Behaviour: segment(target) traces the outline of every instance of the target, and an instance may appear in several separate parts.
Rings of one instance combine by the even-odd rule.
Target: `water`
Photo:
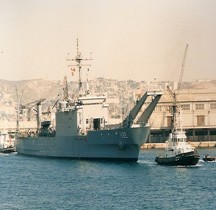
[[[207,162],[199,161],[198,166],[188,167],[173,167],[157,165],[154,161],[155,155],[160,151],[156,150],[145,150],[141,152],[138,163],[123,163],[100,161],[85,161],[62,159],[49,159],[23,156],[15,154],[4,155],[0,155],[0,197],[1,201],[0,205],[0,209],[29,209],[52,209],[60,209],[64,210],[69,209],[132,209],[194,209],[216,209],[216,186],[215,182],[216,172],[216,162]],[[214,149],[204,149],[198,150],[202,158],[205,154],[216,155],[216,148]]]

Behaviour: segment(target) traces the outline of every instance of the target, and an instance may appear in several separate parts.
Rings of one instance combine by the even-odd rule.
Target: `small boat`
[[[170,135],[168,140],[166,141],[165,154],[161,155],[157,155],[155,159],[155,162],[162,165],[178,166],[184,166],[195,165],[199,162],[200,157],[196,149],[186,141],[186,136],[185,131],[181,130],[174,130]]]
[[[4,130],[0,132],[0,153],[8,153],[15,152],[15,144],[14,146],[15,138],[15,134],[10,132],[6,130]]]
[[[0,153],[10,153],[15,152],[15,147],[8,147],[6,148],[2,148],[0,149]]]
[[[203,159],[205,162],[210,161],[216,161],[216,156],[205,155]]]

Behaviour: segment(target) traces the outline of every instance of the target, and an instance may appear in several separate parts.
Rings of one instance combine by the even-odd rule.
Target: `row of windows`
[[[155,111],[164,111],[162,110],[168,111],[172,111],[172,106],[168,106],[158,105],[157,107],[156,105]],[[204,107],[204,103],[197,103],[199,104],[195,104],[195,110],[204,110],[205,106]],[[189,104],[182,104],[181,107],[182,110],[191,110],[191,105]],[[216,103],[210,103],[210,109],[212,110],[216,110]]]
[[[197,116],[197,126],[205,126],[205,116],[201,115],[199,116]],[[172,117],[171,116],[167,116],[167,124],[170,128],[172,121]]]
[[[184,110],[190,110],[190,104],[183,104],[182,106],[181,104],[181,109]]]

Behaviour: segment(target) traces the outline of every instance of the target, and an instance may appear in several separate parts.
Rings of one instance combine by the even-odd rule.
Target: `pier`
[[[191,145],[197,148],[212,148],[216,147],[216,141],[206,141],[204,142],[190,142]],[[166,144],[167,143],[146,143],[142,145],[141,148],[142,149],[164,149]]]

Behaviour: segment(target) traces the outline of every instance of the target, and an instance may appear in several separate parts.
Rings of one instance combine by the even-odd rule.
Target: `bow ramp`
[[[147,122],[157,104],[162,95],[162,91],[147,91],[142,97],[136,104],[132,110],[130,112],[123,122],[123,127],[132,127],[133,124],[135,119],[140,111],[143,105],[148,97],[152,97],[153,99],[149,104],[148,106],[143,113],[142,113],[137,122],[138,123],[145,125]]]
[[[151,95],[153,98],[153,99],[143,113],[142,113],[137,122],[141,124],[146,125],[148,121],[148,120],[150,117],[162,95],[162,91],[157,91],[159,92],[151,92],[150,91],[149,96]]]

